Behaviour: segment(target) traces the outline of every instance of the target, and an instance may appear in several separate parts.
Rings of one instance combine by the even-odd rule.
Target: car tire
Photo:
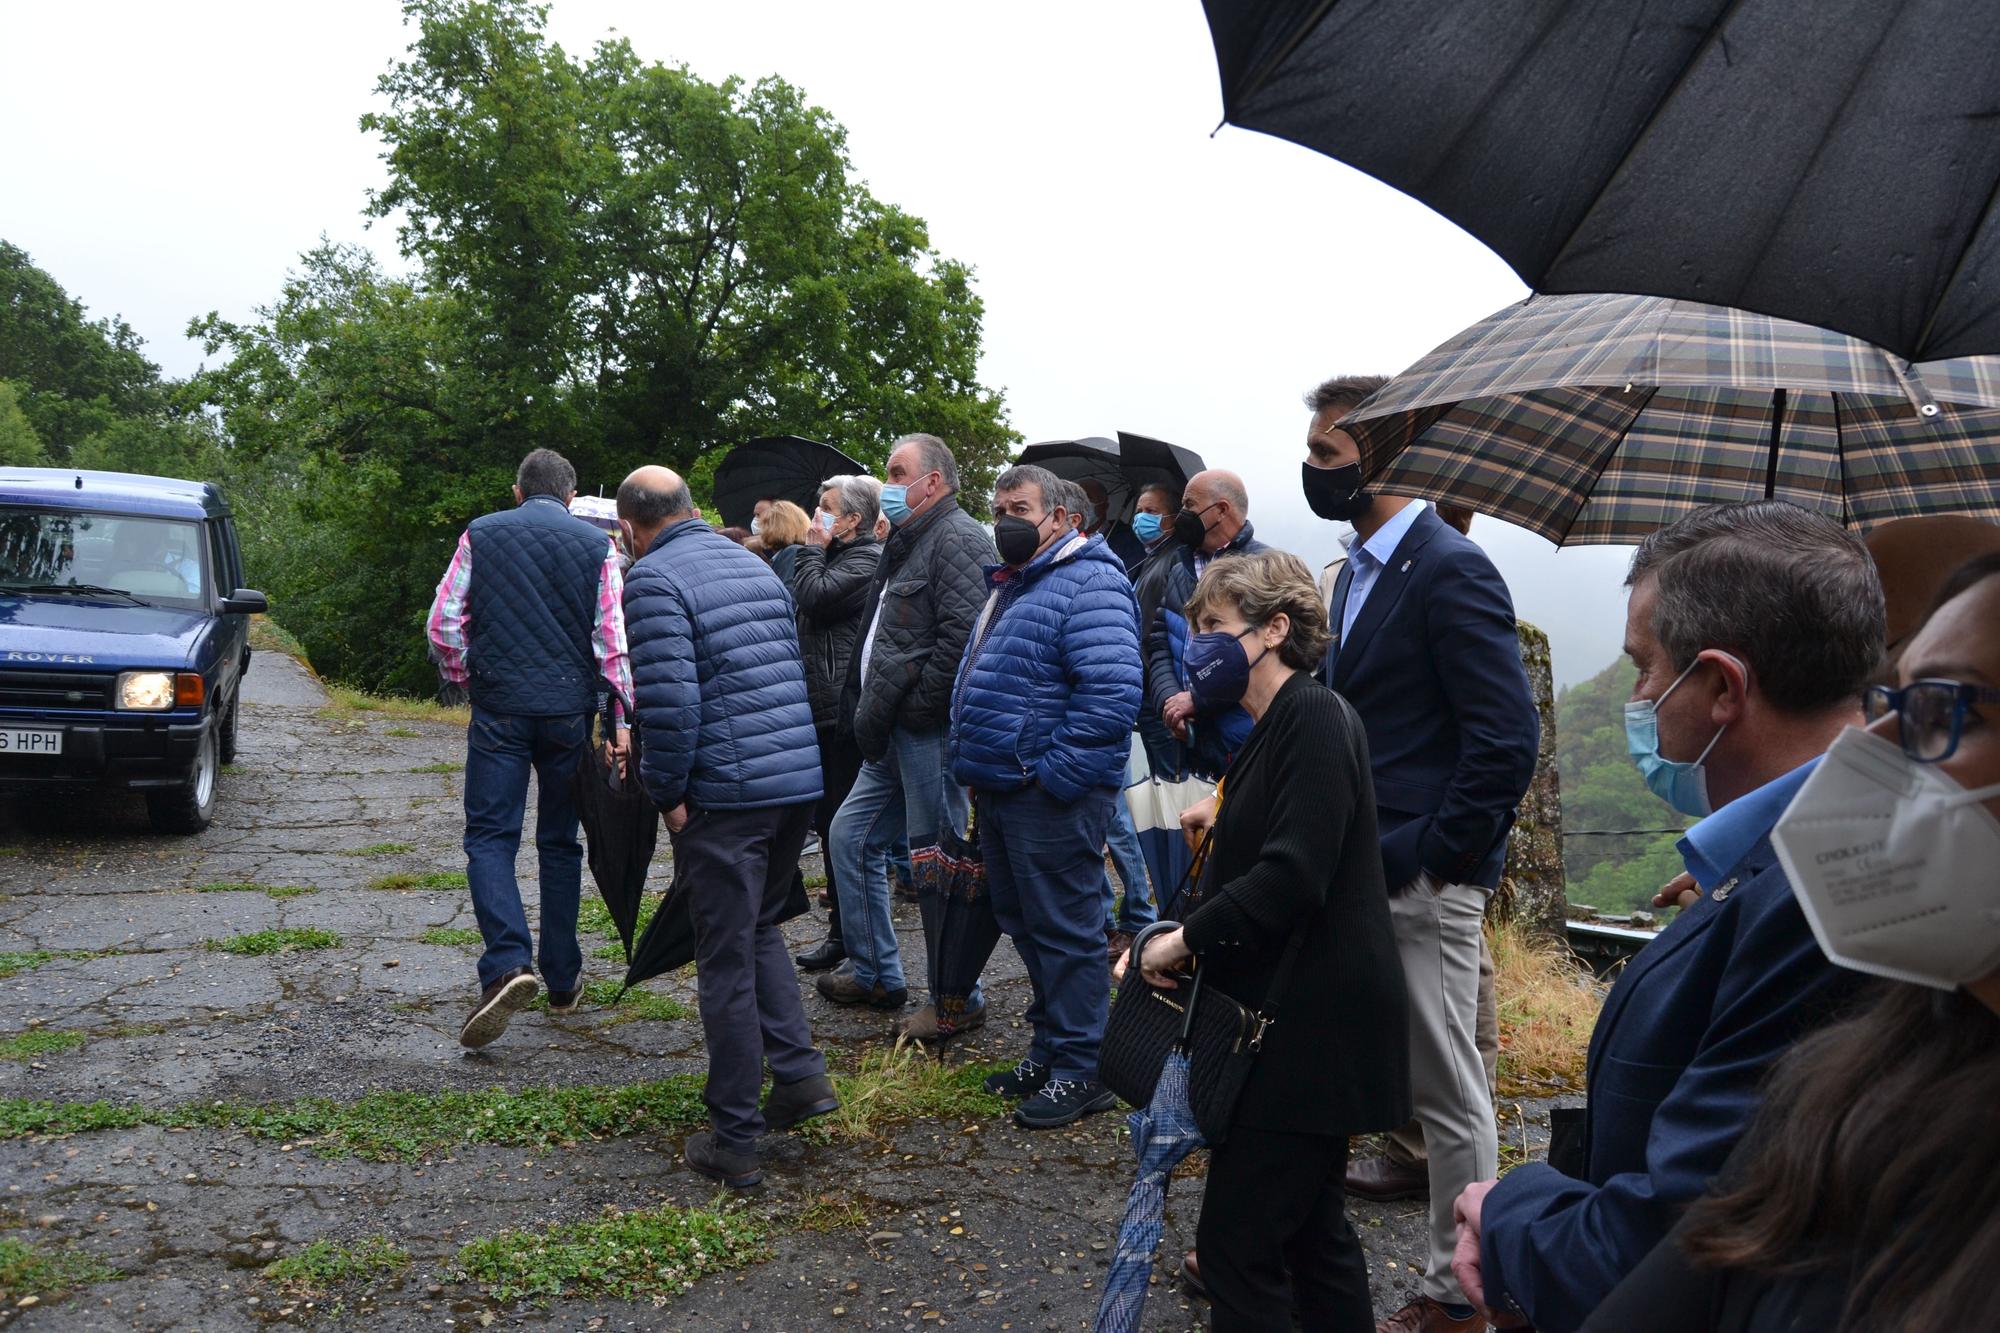
[[[221,760],[218,728],[211,727],[202,739],[191,780],[185,786],[165,792],[150,793],[147,798],[149,815],[153,827],[159,832],[188,835],[200,833],[209,825],[215,812]]]
[[[227,711],[220,721],[220,762],[226,765],[235,762],[238,752],[238,728],[240,701],[240,684],[237,691],[232,697]]]

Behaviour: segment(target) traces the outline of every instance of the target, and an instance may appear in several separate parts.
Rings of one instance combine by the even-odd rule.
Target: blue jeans
[[[1102,878],[1107,927],[1135,934],[1158,919],[1146,865],[1131,814],[1121,792],[1114,796],[1107,844],[1112,862],[1124,891],[1122,904],[1117,904],[1114,918],[1115,892],[1109,873]]]
[[[1102,853],[1116,791],[1096,788],[1073,802],[1058,801],[1037,784],[1015,793],[981,793],[980,845],[994,917],[1024,960],[1034,993],[1028,1017],[1033,1033],[1028,1057],[1050,1068],[1054,1077],[1077,1080],[1097,1079],[1099,1050],[1110,1003],[1101,891]]]
[[[470,726],[464,780],[465,831],[463,840],[470,891],[485,949],[477,968],[482,988],[513,969],[532,965],[533,945],[515,874],[530,769],[537,779],[537,845],[541,912],[540,969],[545,986],[558,991],[576,987],[583,966],[577,930],[583,857],[572,787],[577,764],[586,751],[587,715],[536,717],[495,713],[475,706]]]
[[[890,865],[896,846],[929,846],[948,815],[956,832],[965,830],[968,803],[964,789],[949,781],[944,771],[946,732],[915,733],[894,729],[889,750],[881,760],[864,760],[853,788],[831,821],[831,848],[845,945],[857,983],[865,987],[879,983],[890,992],[906,985],[891,914]]]

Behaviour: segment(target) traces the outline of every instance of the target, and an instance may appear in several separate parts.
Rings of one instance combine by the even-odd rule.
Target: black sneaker
[[[981,1084],[988,1093],[1016,1099],[1020,1099],[1041,1088],[1048,1082],[1050,1071],[1049,1067],[1025,1057],[1010,1070],[989,1075]]]
[[[834,1003],[844,1005],[867,1005],[873,1008],[885,1010],[901,1010],[907,1002],[907,988],[885,989],[879,981],[868,987],[861,986],[849,968],[841,968],[834,971],[822,973],[815,980],[815,987],[823,997]]]
[[[822,1074],[786,1083],[774,1083],[761,1108],[768,1133],[780,1133],[791,1129],[808,1119],[833,1112],[841,1106],[830,1079]]]
[[[753,1153],[740,1153],[723,1148],[715,1142],[712,1131],[702,1130],[690,1136],[684,1146],[683,1156],[686,1163],[700,1174],[735,1189],[746,1189],[761,1183],[763,1175],[758,1157]]]
[[[794,955],[795,961],[801,970],[808,972],[822,971],[835,967],[849,957],[839,934],[833,933],[812,950]]]
[[[583,992],[581,986],[564,990],[550,989],[547,994],[547,1010],[551,1015],[562,1016],[573,1015],[578,1011]]]
[[[1051,1077],[1040,1091],[1017,1106],[1014,1113],[1015,1122],[1023,1128],[1040,1129],[1060,1127],[1074,1122],[1086,1115],[1111,1109],[1118,1103],[1115,1094],[1095,1080],[1072,1080]]]

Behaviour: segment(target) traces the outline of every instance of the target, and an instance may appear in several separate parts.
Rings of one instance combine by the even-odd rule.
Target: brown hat
[[[1870,531],[1865,541],[1878,569],[1886,601],[1886,660],[1893,665],[1907,643],[1928,618],[1938,593],[1950,576],[1974,557],[2000,550],[2000,525],[1965,516],[1943,515],[1901,519],[1884,524]]]

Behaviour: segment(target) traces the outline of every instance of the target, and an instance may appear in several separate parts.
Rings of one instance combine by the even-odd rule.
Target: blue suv
[[[218,771],[236,754],[240,683],[249,665],[248,616],[266,610],[264,594],[245,588],[240,551],[229,509],[213,484],[121,473],[0,467],[0,791],[88,787],[143,792],[153,825],[162,832],[199,833],[215,811]]]

